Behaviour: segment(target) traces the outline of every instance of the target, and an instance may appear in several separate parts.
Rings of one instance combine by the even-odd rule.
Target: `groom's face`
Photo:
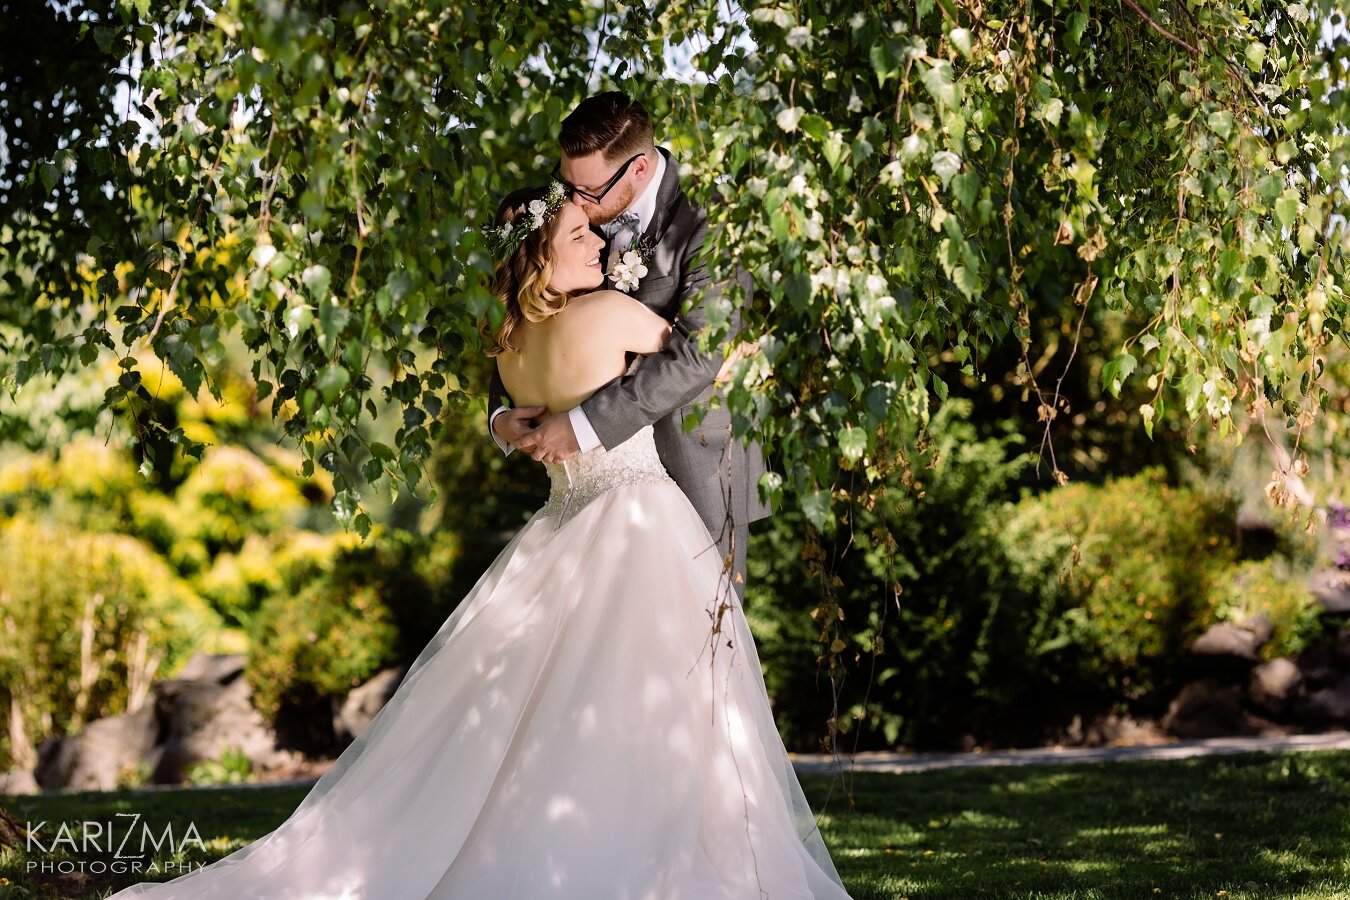
[[[560,174],[569,184],[594,194],[604,192],[601,200],[597,202],[578,193],[572,194],[572,203],[583,209],[592,225],[601,225],[611,221],[631,205],[638,192],[638,184],[645,184],[650,171],[651,161],[645,156],[632,161],[617,182],[606,192],[605,187],[624,164],[624,160],[606,161],[601,150],[583,157],[570,157],[564,153],[560,159]]]

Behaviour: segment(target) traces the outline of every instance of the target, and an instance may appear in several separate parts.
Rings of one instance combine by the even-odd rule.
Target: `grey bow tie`
[[[627,211],[617,216],[607,224],[606,229],[608,235],[612,237],[619,232],[620,229],[625,227],[634,234],[636,234],[639,222],[639,217],[637,213],[631,211]]]

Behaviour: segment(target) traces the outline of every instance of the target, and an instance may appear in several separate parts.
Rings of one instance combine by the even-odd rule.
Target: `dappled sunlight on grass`
[[[1268,755],[1055,768],[975,769],[905,775],[867,774],[837,777],[810,774],[800,777],[837,865],[855,900],[956,900],[960,898],[1025,898],[1029,900],[1270,900],[1350,900],[1350,752]],[[136,811],[155,823],[195,824],[208,848],[188,851],[189,860],[220,858],[282,823],[304,796],[305,788],[255,789],[94,794],[8,798],[4,802],[19,818],[56,823]],[[15,879],[22,856],[0,856],[0,874]],[[79,897],[107,896],[107,889]]]
[[[826,837],[856,900],[899,898],[1025,897],[1030,898],[1209,898],[1265,897],[1350,898],[1350,754],[1334,753],[1251,756],[1061,768],[981,769],[901,775],[861,774],[836,780]],[[831,776],[815,775],[802,778],[813,803],[827,790]],[[855,808],[846,809],[850,792]]]

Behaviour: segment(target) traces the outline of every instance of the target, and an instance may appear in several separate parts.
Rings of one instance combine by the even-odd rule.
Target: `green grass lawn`
[[[1074,766],[982,769],[904,775],[804,776],[802,780],[844,880],[856,900],[987,897],[1012,898],[1350,898],[1350,752],[1325,752]],[[138,812],[156,834],[173,822],[176,836],[192,822],[209,852],[189,850],[189,860],[219,858],[279,825],[307,793],[302,787],[3,798],[3,802],[20,820],[74,823],[88,819],[110,820],[116,812]],[[11,883],[0,887],[0,899],[63,896],[95,899],[144,876],[105,877],[82,886],[68,878],[25,874],[26,857],[0,855],[0,871]],[[66,854],[72,860],[104,859],[98,852]]]

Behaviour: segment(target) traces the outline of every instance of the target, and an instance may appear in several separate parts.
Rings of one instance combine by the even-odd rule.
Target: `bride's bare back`
[[[671,330],[668,322],[634,298],[616,291],[599,291],[570,300],[561,312],[539,323],[525,322],[516,328],[511,338],[518,350],[502,352],[496,359],[503,385],[516,406],[545,406],[549,412],[539,420],[569,411],[596,390],[626,372],[626,352],[652,353],[662,349]]]

